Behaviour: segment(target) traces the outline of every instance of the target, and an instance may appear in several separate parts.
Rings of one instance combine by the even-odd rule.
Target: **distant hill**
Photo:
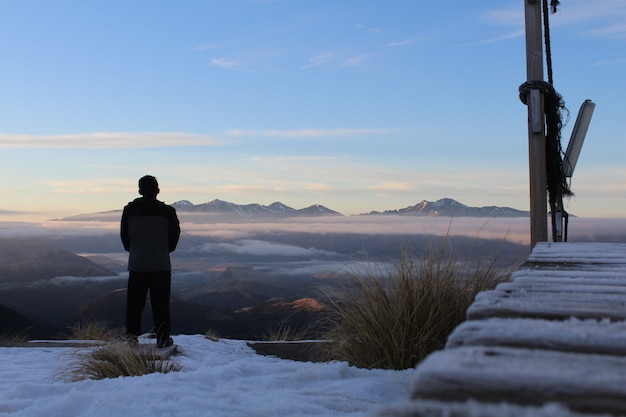
[[[35,239],[0,239],[0,284],[15,283],[30,283],[62,276],[85,277],[110,276],[115,273],[85,258],[51,244]]]
[[[196,222],[221,220],[225,221],[232,220],[279,219],[284,218],[334,216],[343,216],[342,214],[319,204],[300,209],[295,209],[280,202],[265,205],[254,203],[241,205],[217,199],[201,204],[194,204],[187,200],[182,200],[171,204],[177,211],[182,220]],[[424,200],[412,206],[399,209],[391,209],[383,211],[372,211],[360,215],[400,215],[423,216],[460,217],[530,217],[530,212],[507,207],[495,206],[471,207],[450,198],[443,198],[433,202]],[[115,210],[75,215],[55,220],[64,221],[119,221],[123,210]]]
[[[366,213],[368,215],[395,215],[418,216],[464,217],[529,217],[531,212],[514,209],[509,207],[490,206],[478,207],[470,207],[450,198],[444,198],[433,202],[424,200],[412,206],[400,209]]]
[[[10,339],[11,336],[25,336],[31,338],[53,338],[60,333],[61,329],[46,323],[34,321],[12,309],[0,304],[0,336],[6,337]]]
[[[195,297],[171,298],[171,316],[173,330],[177,333],[206,333],[210,328],[223,337],[251,339],[261,338],[265,334],[288,328],[296,331],[303,330],[315,319],[319,319],[325,308],[318,300],[321,296],[320,287],[335,284],[310,277],[286,277],[257,272],[252,268],[230,267],[220,276],[194,289]],[[111,327],[123,328],[126,297],[126,290],[122,288],[105,293],[85,304],[67,316],[65,324],[69,325],[83,321],[94,321],[107,322]],[[143,331],[149,331],[152,322],[149,297],[143,313]]]
[[[208,202],[200,204],[194,204],[186,200],[183,200],[170,204],[175,208],[181,219],[185,220],[185,214],[194,215],[200,214],[209,215],[214,221],[216,217],[221,220],[250,220],[259,218],[263,219],[270,218],[310,217],[329,216],[342,216],[342,214],[321,205],[317,204],[301,209],[295,209],[278,202],[273,203],[267,206],[256,203],[241,205],[217,199]],[[54,220],[63,221],[119,221],[122,214],[122,209],[108,211],[76,215]]]
[[[241,205],[216,199],[206,203],[195,205],[186,200],[179,201],[171,205],[177,209],[177,212],[186,213],[202,213],[231,214],[241,218],[268,217],[298,217],[321,216],[341,216],[341,214],[335,211],[318,204],[301,209],[295,209],[278,202],[273,203],[267,206],[256,203]]]

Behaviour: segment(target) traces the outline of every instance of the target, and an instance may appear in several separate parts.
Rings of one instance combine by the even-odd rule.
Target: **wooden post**
[[[547,178],[546,168],[545,131],[545,119],[543,101],[543,95],[540,90],[531,90],[527,99],[528,117],[529,158],[531,232],[531,249],[538,242],[546,242],[548,238],[547,211],[547,192],[546,188]],[[543,48],[542,13],[541,0],[524,0],[526,44],[527,74],[527,81],[543,81]]]

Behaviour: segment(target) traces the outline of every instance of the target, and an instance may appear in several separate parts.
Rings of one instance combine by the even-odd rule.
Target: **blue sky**
[[[518,88],[526,79],[523,0],[451,1],[446,2],[346,0],[63,1],[1,0],[0,7],[0,211],[5,218],[25,211],[39,218],[116,209],[136,197],[137,179],[147,173],[160,178],[161,199],[169,203],[183,199],[199,204],[217,198],[241,204],[282,202],[296,209],[319,203],[346,214],[407,207],[420,201],[451,197],[469,205],[499,205],[525,209],[529,208],[527,110],[518,97]],[[571,185],[576,195],[565,206],[572,215],[600,217],[626,217],[626,82],[626,2],[622,0],[563,0],[558,13],[551,16],[554,81],[572,115],[562,134],[565,149],[580,103],[589,97],[597,106]]]

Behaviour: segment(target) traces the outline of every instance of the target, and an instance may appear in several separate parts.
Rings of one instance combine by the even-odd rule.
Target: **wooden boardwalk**
[[[528,259],[512,276],[512,280],[478,295],[467,313],[467,320],[450,335],[445,349],[430,355],[416,368],[406,402],[373,412],[372,416],[414,417],[509,416],[626,416],[626,244],[584,243],[538,243]]]

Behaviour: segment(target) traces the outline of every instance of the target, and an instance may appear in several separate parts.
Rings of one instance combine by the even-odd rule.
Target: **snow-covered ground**
[[[358,369],[343,362],[317,363],[291,361],[256,354],[244,341],[223,339],[218,342],[211,341],[200,335],[182,335],[174,337],[181,353],[172,358],[184,367],[180,372],[101,380],[87,380],[69,383],[60,380],[60,374],[75,358],[76,348],[56,347],[0,348],[0,416],[64,416],[109,417],[122,416],[145,417],[168,416],[226,416],[231,417],[276,416],[361,416],[392,403],[405,400],[412,370],[399,371]]]

